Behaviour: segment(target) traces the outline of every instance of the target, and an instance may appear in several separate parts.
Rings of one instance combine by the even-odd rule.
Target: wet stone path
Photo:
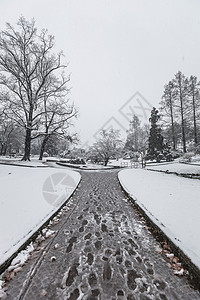
[[[173,270],[167,266],[167,262],[163,255],[156,250],[159,246],[129,202],[119,185],[116,171],[87,172],[82,172],[82,180],[77,190],[70,201],[70,206],[58,224],[54,225],[51,229],[56,231],[55,235],[44,242],[43,249],[33,252],[32,257],[7,285],[7,299],[24,299],[28,300],[41,299],[98,300],[144,300],[148,299],[159,300],[177,300],[200,299],[200,294],[192,288],[184,277],[178,277],[173,274]]]

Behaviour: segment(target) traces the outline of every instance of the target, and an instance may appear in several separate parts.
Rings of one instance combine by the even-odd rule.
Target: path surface
[[[200,293],[191,288],[184,277],[178,277],[173,274],[173,270],[168,267],[166,259],[157,250],[159,245],[146,228],[122,191],[117,180],[117,171],[87,172],[82,172],[82,180],[80,185],[73,197],[72,204],[59,223],[53,226],[51,230],[56,230],[56,234],[45,242],[46,251],[39,249],[33,253],[32,257],[19,273],[8,283],[7,299],[24,299],[28,300],[41,299],[65,299],[74,300],[78,299],[125,300],[143,300],[148,299],[159,300],[177,300],[200,299]]]

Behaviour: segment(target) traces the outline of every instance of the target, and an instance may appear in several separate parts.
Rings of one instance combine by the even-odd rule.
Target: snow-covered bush
[[[173,158],[174,159],[178,158],[184,154],[180,151],[176,150],[172,150],[171,153],[171,154]]]
[[[179,161],[182,162],[191,162],[192,158],[194,155],[194,153],[192,152],[187,152],[189,153],[185,153]]]
[[[50,155],[46,152],[44,152],[43,155],[43,157],[48,157]]]
[[[200,142],[197,146],[196,144],[195,150],[195,154],[200,154]]]
[[[85,166],[86,163],[84,159],[82,158],[77,158],[73,159],[69,159],[65,160],[65,162],[73,164],[84,164]]]
[[[200,154],[198,154],[196,155],[191,158],[192,163],[193,162],[200,162]]]

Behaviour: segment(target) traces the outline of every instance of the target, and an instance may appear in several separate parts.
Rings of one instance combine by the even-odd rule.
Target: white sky
[[[149,111],[151,106],[158,106],[163,90],[163,86],[171,80],[179,69],[187,76],[196,75],[200,80],[200,0],[194,0],[88,0],[17,0],[1,0],[1,10],[0,29],[4,29],[6,21],[15,24],[21,15],[30,20],[34,16],[38,29],[47,28],[50,34],[56,35],[56,51],[63,50],[69,63],[68,72],[72,73],[70,86],[72,87],[71,98],[79,109],[80,115],[79,119],[76,123],[76,129],[80,133],[82,144],[93,141],[93,135],[106,123],[111,125],[128,128],[128,121],[118,110],[138,91],[148,102],[144,103],[144,99],[139,101],[147,106]],[[133,97],[132,102],[126,104],[127,111],[139,114],[134,106],[138,106],[137,98]]]

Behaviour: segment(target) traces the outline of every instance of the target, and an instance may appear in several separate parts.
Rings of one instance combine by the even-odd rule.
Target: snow
[[[174,272],[175,276],[176,275],[182,276],[184,274],[184,270],[183,267],[180,271],[176,270]]]
[[[105,166],[101,164],[94,164],[90,163],[82,164],[75,164],[69,163],[61,160],[57,163],[62,166],[77,168],[79,169],[90,170],[99,170],[110,169],[113,167],[111,166]]]
[[[38,158],[31,158],[31,161],[21,161],[21,158],[17,157],[15,158],[11,158],[3,156],[0,156],[0,162],[1,164],[14,165],[18,166],[33,167],[46,167],[48,166],[42,163],[45,162],[45,158],[43,161],[38,160]]]
[[[181,174],[179,173],[188,174],[199,174],[200,176],[200,166],[195,164],[188,164],[180,163],[174,162],[176,163],[166,163],[146,165],[148,166],[145,168],[151,170],[149,169],[160,171],[158,170],[164,171],[175,172]]]
[[[22,250],[22,251],[18,253],[17,257],[16,257],[13,259],[11,264],[8,269],[9,272],[13,270],[15,270],[23,266],[28,259],[30,255],[30,253],[34,251],[34,248],[32,242],[31,244],[27,246],[25,250]]]
[[[119,172],[119,179],[123,187],[128,193],[146,213],[156,225],[160,227],[163,232],[185,253],[198,268],[200,268],[200,241],[199,237],[200,219],[199,217],[200,205],[199,197],[200,193],[200,181],[196,179],[191,179],[179,177],[175,175],[150,171],[143,169],[127,169]],[[196,174],[197,170],[195,165],[196,172],[193,167],[176,163],[165,166],[154,167],[154,169],[166,169],[181,172],[182,174],[183,170],[189,171]]]
[[[38,167],[32,168],[9,165],[0,165],[0,189],[1,193],[0,200],[0,265],[3,263],[17,251],[24,242],[46,222],[62,205],[71,195],[80,181],[80,174],[77,172],[69,170],[44,167]],[[46,236],[53,234],[53,232],[46,232]],[[28,163],[31,167],[31,164],[35,165],[35,163]]]

